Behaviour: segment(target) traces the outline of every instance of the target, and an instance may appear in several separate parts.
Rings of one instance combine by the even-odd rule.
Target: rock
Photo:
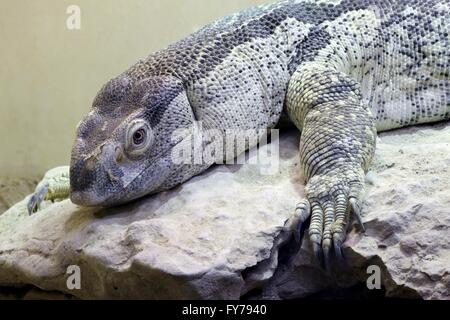
[[[172,190],[112,209],[77,207],[67,200],[49,206],[31,217],[26,214],[26,199],[0,216],[0,287],[32,285],[40,290],[58,292],[79,298],[235,299],[240,297],[277,299],[298,298],[338,287],[350,287],[367,282],[367,266],[378,265],[381,271],[381,281],[387,296],[418,297],[429,299],[449,299],[450,275],[450,244],[448,236],[450,221],[450,173],[450,123],[398,130],[381,134],[375,159],[367,178],[367,192],[363,208],[366,233],[362,233],[355,227],[351,228],[344,250],[348,267],[327,274],[315,263],[307,237],[296,254],[289,253],[290,246],[285,246],[287,235],[282,229],[304,191],[297,158],[298,132],[289,131],[281,135],[279,168],[274,176],[261,174],[261,166],[251,164],[218,166]],[[75,264],[81,269],[81,289],[70,290],[67,286],[67,268]],[[251,150],[250,159],[257,157],[257,150]]]
[[[302,194],[302,188],[296,168],[298,139],[298,134],[294,133],[285,136],[280,150],[279,169],[275,175],[263,175],[258,165],[240,165],[218,166],[174,189],[124,206],[111,209],[89,208],[78,207],[67,200],[52,205],[30,217],[26,213],[26,199],[9,210],[0,217],[0,286],[31,284],[43,290],[55,290],[82,298],[108,298],[237,299],[272,275],[276,264],[273,246],[283,226]],[[81,267],[81,290],[68,290],[66,283],[66,270],[71,264]],[[259,154],[254,150],[250,154],[251,160]]]
[[[279,275],[275,274],[270,282],[268,298],[299,298],[326,288],[351,287],[358,281],[365,283],[370,275],[367,268],[372,265],[379,266],[381,273],[381,282],[387,296],[446,300],[450,300],[450,240],[449,236],[450,224],[450,122],[432,125],[407,128],[380,134],[375,157],[367,177],[366,193],[363,205],[363,220],[365,224],[366,232],[362,233],[356,228],[351,229],[344,246],[344,253],[348,265],[344,272],[338,269],[327,275],[317,269],[311,260],[310,245],[304,242],[301,253],[296,256],[293,266]]]
[[[383,282],[388,296],[419,296],[426,299],[450,299],[450,133],[450,122],[431,126],[414,127],[381,134],[381,143],[379,144],[373,168],[374,179],[373,184],[368,186],[366,200],[364,207],[366,212],[364,219],[367,232],[363,235],[355,232],[350,233],[346,242],[348,256],[354,261],[372,261],[380,266],[383,271]],[[385,167],[387,163],[393,163],[395,166]]]
[[[69,297],[68,297],[59,292],[55,291],[46,291],[35,288],[32,288],[24,295],[23,300],[67,300],[71,298]]]

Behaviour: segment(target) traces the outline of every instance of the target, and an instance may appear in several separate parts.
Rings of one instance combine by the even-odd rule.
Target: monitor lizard
[[[255,139],[249,139],[245,148],[252,148],[265,130],[273,128],[285,113],[301,132],[300,157],[301,169],[306,180],[305,197],[291,212],[296,228],[291,232],[299,239],[301,226],[309,221],[309,236],[316,254],[328,261],[331,253],[342,259],[341,247],[345,239],[347,226],[352,215],[360,222],[361,199],[364,191],[364,178],[375,152],[377,132],[413,125],[450,119],[450,4],[447,0],[300,0],[279,2],[245,10],[210,24],[189,36],[139,61],[104,85],[95,98],[90,112],[79,125],[71,157],[70,171],[42,182],[29,202],[29,212],[35,212],[42,200],[68,197],[81,206],[114,206],[147,195],[169,189],[204,171],[214,163],[221,163],[225,154],[215,151],[213,161],[176,163],[173,158],[174,151],[190,137],[213,129],[225,135],[228,130],[253,131]],[[206,133],[200,142],[204,148],[213,143]]]

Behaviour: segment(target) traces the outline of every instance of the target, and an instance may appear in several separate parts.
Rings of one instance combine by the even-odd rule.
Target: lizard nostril
[[[88,157],[85,162],[85,169],[89,171],[93,170],[95,166],[96,161],[95,160],[93,157]]]
[[[115,159],[117,163],[120,163],[123,159],[123,150],[121,146],[117,146],[115,149]]]

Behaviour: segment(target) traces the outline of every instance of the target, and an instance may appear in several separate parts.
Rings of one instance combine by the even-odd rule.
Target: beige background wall
[[[96,93],[106,81],[125,70],[138,59],[173,42],[194,31],[199,27],[217,18],[253,5],[270,2],[270,0],[76,0],[69,1],[54,0],[0,0],[0,172],[0,176],[22,176],[40,174],[50,168],[68,163],[76,125],[88,110]],[[76,3],[81,9],[81,30],[70,31],[66,27],[66,7]]]

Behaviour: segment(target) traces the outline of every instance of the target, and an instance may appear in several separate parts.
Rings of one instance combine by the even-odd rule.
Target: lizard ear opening
[[[127,155],[133,158],[138,157],[142,155],[153,145],[154,139],[154,135],[152,130],[149,124],[146,120],[142,119],[134,119],[129,125],[127,129],[126,135],[125,148]]]

